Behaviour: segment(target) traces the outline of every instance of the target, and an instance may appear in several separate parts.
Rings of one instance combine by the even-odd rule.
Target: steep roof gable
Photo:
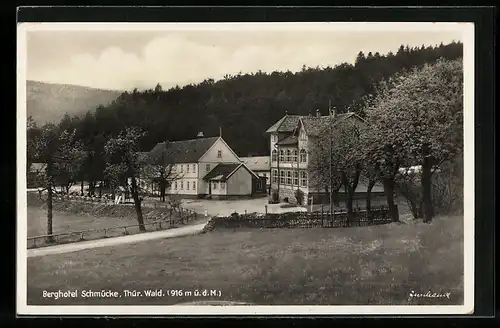
[[[285,132],[293,132],[301,116],[297,115],[286,115],[281,118],[281,119],[266,130],[266,133]]]
[[[174,163],[196,163],[220,137],[208,137],[206,138],[199,138],[188,140],[165,142],[158,143],[149,153],[153,156],[161,152],[162,152]]]
[[[357,119],[364,122],[364,119],[352,112],[337,114],[332,123],[332,118],[329,116],[314,117],[306,116],[301,117],[298,124],[297,129],[302,125],[308,136],[316,137],[321,135],[325,130],[329,128],[331,123],[333,128],[340,123],[345,121],[348,119]]]

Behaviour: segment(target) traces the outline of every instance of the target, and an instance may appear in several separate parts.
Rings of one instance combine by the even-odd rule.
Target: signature
[[[442,293],[438,293],[430,291],[428,291],[425,293],[419,293],[412,290],[409,295],[409,300],[411,300],[415,298],[445,298],[450,299],[451,294],[450,292]]]

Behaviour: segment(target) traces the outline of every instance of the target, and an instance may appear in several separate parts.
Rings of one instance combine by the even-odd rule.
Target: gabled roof
[[[240,160],[249,168],[253,171],[266,171],[270,170],[270,156],[255,156],[251,157],[241,157]]]
[[[286,115],[266,130],[266,133],[285,132],[293,132],[293,131],[296,127],[299,120],[301,116],[297,115]]]
[[[316,136],[320,135],[325,128],[327,128],[330,121],[330,116],[322,116],[318,117],[314,116],[286,115],[266,130],[266,133],[285,132],[294,132],[298,125],[300,121],[303,123],[306,133],[310,136]],[[334,125],[350,117],[355,117],[361,120],[364,120],[352,111],[348,113],[336,114],[334,121]]]
[[[168,156],[172,163],[196,163],[210,148],[220,137],[208,137],[206,138],[196,138],[196,139],[158,143],[149,153],[154,156],[160,152],[164,152],[166,156]]]
[[[243,163],[219,163],[216,167],[206,174],[203,179],[206,181],[212,180],[213,181],[224,181],[228,180],[231,175],[239,169],[242,168],[246,169],[250,174],[256,178],[260,178]]]
[[[315,137],[319,136],[326,131],[329,127],[331,123],[333,127],[349,118],[354,117],[363,121],[363,119],[353,112],[345,113],[335,115],[333,122],[330,116],[313,117],[309,116],[305,116],[301,117],[299,121],[303,126],[308,136]]]

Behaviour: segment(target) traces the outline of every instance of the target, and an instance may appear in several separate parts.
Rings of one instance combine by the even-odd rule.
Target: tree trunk
[[[384,178],[383,180],[384,188],[384,192],[387,200],[387,204],[394,223],[399,221],[399,217],[397,211],[396,212],[396,207],[394,199],[394,190],[395,184],[393,179],[388,178]]]
[[[423,222],[427,223],[431,223],[434,215],[432,200],[431,189],[432,165],[430,159],[426,157],[423,162],[422,169],[422,176],[421,180],[422,192],[423,217]]]
[[[53,237],[51,236],[53,233],[53,202],[52,196],[53,198],[52,190],[53,186],[52,182],[53,168],[52,158],[48,158],[50,159],[47,162],[47,180],[48,178],[47,185],[48,196],[47,199],[47,233],[46,242],[48,243],[52,243],[53,241]]]
[[[82,197],[84,194],[84,181],[82,180],[80,185],[81,193]]]
[[[134,202],[134,205],[136,210],[137,216],[137,220],[139,224],[139,230],[143,232],[147,230],[146,229],[144,223],[143,215],[142,214],[141,201],[139,198],[138,188],[137,183],[135,176],[131,176],[131,182],[132,186],[131,191]]]
[[[367,187],[366,202],[366,209],[369,214],[371,211],[371,193],[374,186],[376,182],[374,179],[370,179]]]
[[[162,178],[162,180],[160,180],[160,193],[161,197],[160,197],[162,202],[165,202],[166,186],[166,180],[165,182]]]

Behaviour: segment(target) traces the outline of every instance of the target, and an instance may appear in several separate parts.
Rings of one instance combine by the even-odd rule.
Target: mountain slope
[[[117,98],[122,93],[119,91],[98,89],[80,86],[63,84],[56,84],[33,81],[27,81],[27,116],[31,115],[37,124],[42,124],[46,122],[51,122],[58,123],[66,112],[72,116],[82,114],[90,110],[93,112],[98,105],[107,105]]]

